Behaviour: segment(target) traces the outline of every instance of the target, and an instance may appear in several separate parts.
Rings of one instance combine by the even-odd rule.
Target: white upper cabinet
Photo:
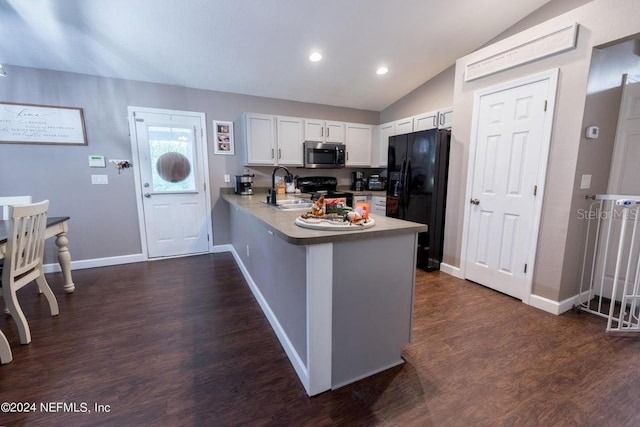
[[[345,142],[345,122],[328,121],[313,119],[304,119],[304,141],[328,142],[343,143]]]
[[[439,111],[439,115],[438,128],[451,128],[453,115],[453,108],[450,108],[446,109],[442,109]]]
[[[379,125],[378,130],[376,143],[374,149],[374,160],[371,166],[378,167],[387,167],[388,148],[389,138],[390,137],[395,135],[395,122],[391,122]]]
[[[276,116],[277,130],[277,165],[303,166],[303,144],[304,140],[303,121],[301,118],[292,117]]]
[[[418,131],[440,128],[450,128],[452,120],[453,112],[453,108],[445,108],[433,111],[402,119],[378,125],[376,128],[376,137],[373,148],[372,167],[387,167],[388,145],[389,137]]]
[[[269,115],[250,113],[243,115],[244,135],[244,140],[247,165],[276,165],[275,151],[276,137],[275,116]]]
[[[244,113],[243,118],[242,141],[246,165],[280,165],[303,166],[303,120],[299,118],[251,113]]]
[[[373,127],[372,125],[352,123],[346,123],[345,129],[346,159],[345,166],[354,166],[359,167],[364,166],[369,168],[372,164],[372,153]]]
[[[415,127],[415,131],[434,129],[438,127],[438,120],[439,118],[438,111],[434,111],[432,112],[425,113],[415,116],[414,119]]]
[[[414,117],[404,118],[405,119],[396,120],[394,123],[394,134],[397,135],[414,132]]]

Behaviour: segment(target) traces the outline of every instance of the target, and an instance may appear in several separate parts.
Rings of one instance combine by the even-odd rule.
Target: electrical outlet
[[[229,174],[225,174],[224,177],[224,182],[226,183],[230,183],[230,176]]]
[[[581,182],[580,189],[588,189],[590,188],[592,175],[590,174],[583,174],[581,178]]]

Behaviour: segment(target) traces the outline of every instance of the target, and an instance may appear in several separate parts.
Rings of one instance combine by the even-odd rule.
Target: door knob
[[[471,199],[470,203],[474,205],[478,205],[480,204],[480,200],[478,199]]]
[[[151,197],[151,194],[150,193],[146,193],[145,192],[144,197],[149,198]]]

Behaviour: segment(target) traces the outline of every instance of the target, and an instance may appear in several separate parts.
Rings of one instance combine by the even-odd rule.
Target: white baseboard
[[[143,254],[134,254],[119,256],[100,258],[71,261],[71,269],[76,270],[125,264],[140,262],[145,261]],[[233,247],[229,243],[224,245],[217,245],[213,246],[212,253],[233,252]],[[57,263],[53,263],[49,264],[45,264],[43,267],[45,273],[52,273],[61,271],[60,265]]]
[[[143,254],[131,254],[129,255],[118,256],[112,257],[100,258],[72,261],[71,264],[71,269],[76,270],[100,267],[124,264],[140,262],[144,261]],[[46,264],[43,267],[45,273],[61,272],[60,264],[56,263]]]
[[[400,358],[398,361],[390,363],[389,365],[383,367],[364,374],[344,382],[333,385],[330,389],[334,390],[347,385],[376,374],[382,372],[386,370],[405,363],[404,359]]]
[[[309,393],[309,374],[307,369],[272,310],[249,273],[246,267],[232,245],[223,245],[229,247],[230,251],[233,255],[236,262],[249,286],[249,287],[278,338],[306,391]]]
[[[222,245],[214,245],[212,251],[212,253],[234,252],[233,246],[230,244],[224,244]]]
[[[464,275],[459,267],[455,267],[445,263],[440,263],[440,271],[460,279],[464,279]]]
[[[559,302],[555,301],[539,296],[535,295],[531,295],[529,299],[529,305],[531,306],[553,314],[558,315],[570,310],[575,306],[580,304],[581,299],[579,294],[574,296]],[[585,292],[588,296],[589,291]],[[583,293],[583,299],[585,294]]]

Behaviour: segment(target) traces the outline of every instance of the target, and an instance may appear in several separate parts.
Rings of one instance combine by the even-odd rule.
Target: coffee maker
[[[252,174],[248,174],[248,172],[244,172],[246,173],[242,175],[235,175],[235,194],[244,195],[253,195],[252,183],[253,185],[254,175]]]
[[[350,189],[354,191],[364,191],[365,189],[365,182],[364,173],[361,171],[353,171],[352,174],[352,180]]]

